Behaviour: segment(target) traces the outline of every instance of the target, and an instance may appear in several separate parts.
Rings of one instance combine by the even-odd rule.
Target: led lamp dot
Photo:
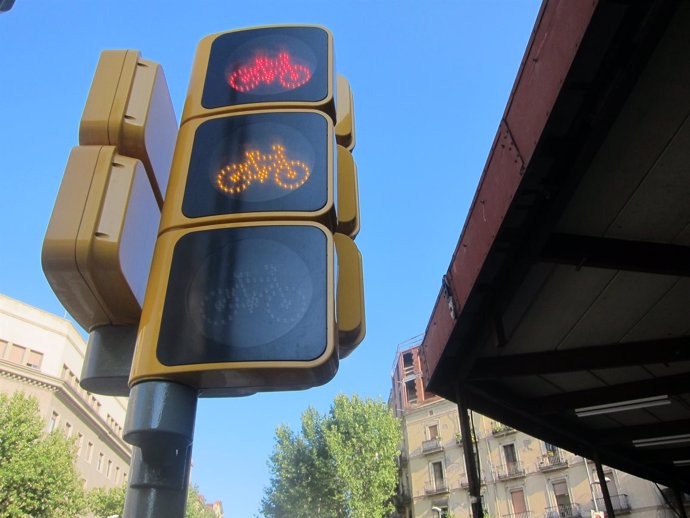
[[[263,85],[271,85],[277,82],[286,90],[292,90],[301,86],[311,80],[311,70],[306,66],[293,62],[289,52],[280,52],[275,59],[263,54],[257,54],[251,62],[240,67],[227,76],[227,83],[234,89],[242,93],[250,92]]]
[[[310,178],[311,170],[307,163],[297,160],[288,160],[283,146],[275,143],[271,148],[273,153],[264,154],[257,150],[246,151],[244,155],[244,161],[240,163],[230,163],[218,171],[215,178],[216,187],[221,191],[229,195],[235,195],[247,190],[255,181],[262,185],[272,178],[272,184],[286,190],[295,190],[302,186]]]

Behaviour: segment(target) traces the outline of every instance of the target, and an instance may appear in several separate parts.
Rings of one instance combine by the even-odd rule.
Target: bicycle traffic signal
[[[350,151],[335,140],[353,148],[354,140],[350,97],[336,116],[332,35],[323,28],[311,26],[285,26],[241,30],[207,37],[199,43],[175,151],[137,342],[129,386],[148,380],[174,380],[197,388],[202,395],[237,395],[257,391],[302,389],[328,382],[337,371],[339,357],[347,354],[363,339],[364,327],[361,257],[352,240],[359,230],[356,170]],[[341,112],[350,118],[342,122]]]
[[[182,117],[182,124],[195,117],[257,109],[267,110],[293,108],[322,110],[335,121],[335,81],[332,34],[321,26],[274,26],[239,30],[207,36],[199,43],[194,62],[190,83]]]
[[[331,229],[335,225],[336,211],[334,199],[334,157],[335,151],[333,122],[319,111],[285,111],[252,111],[228,115],[218,115],[189,121],[183,125],[179,133],[167,198],[162,212],[161,231],[177,227],[184,227],[226,222],[274,220],[279,219],[320,221]]]

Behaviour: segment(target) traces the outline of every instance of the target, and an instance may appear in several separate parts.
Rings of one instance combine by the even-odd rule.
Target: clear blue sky
[[[359,170],[362,228],[357,243],[364,257],[368,334],[361,346],[343,362],[335,379],[325,386],[301,392],[256,395],[248,398],[201,400],[197,418],[192,479],[208,500],[222,499],[227,518],[249,518],[258,513],[259,502],[269,479],[267,461],[272,449],[275,428],[283,422],[297,427],[300,414],[309,404],[324,412],[339,391],[386,399],[390,389],[390,372],[397,344],[423,332],[461,230],[539,8],[539,0],[410,1],[404,0],[291,1],[269,0],[176,1],[17,0],[12,11],[0,15],[0,292],[62,316],[64,310],[45,280],[40,265],[40,248],[70,149],[77,144],[79,120],[100,52],[106,49],[135,49],[163,66],[179,120],[196,44],[204,35],[256,25],[303,22],[326,25],[334,34],[337,70],[351,81],[356,105],[357,145],[354,154]]]

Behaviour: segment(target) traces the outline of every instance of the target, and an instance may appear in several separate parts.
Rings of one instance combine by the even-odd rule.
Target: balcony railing
[[[455,436],[456,444],[460,445],[458,446],[463,446],[462,437],[461,433],[457,432]],[[472,443],[475,444],[476,444],[476,438],[473,432],[472,435]]]
[[[629,512],[631,508],[628,502],[627,494],[619,494],[615,495],[610,495],[612,507],[615,512]],[[605,501],[603,497],[601,497],[596,499],[597,507],[602,510],[606,509],[605,505]]]
[[[539,470],[543,472],[566,468],[569,466],[567,460],[559,455],[545,455],[539,463]]]
[[[514,513],[506,514],[501,518],[529,518],[530,514],[530,511],[526,511],[519,513]]]
[[[494,423],[491,428],[491,432],[493,436],[500,436],[515,432],[517,432],[515,428],[505,425],[501,423]]]
[[[499,480],[511,479],[512,478],[521,477],[525,475],[525,471],[522,466],[520,462],[513,462],[506,465],[500,466],[496,468],[496,473]]]
[[[423,441],[422,446],[422,452],[426,454],[431,453],[442,450],[443,448],[440,437],[436,437],[431,439]]]
[[[469,480],[467,477],[463,477],[460,481],[460,487],[463,488],[469,488]],[[480,477],[480,485],[486,485],[486,480],[484,476]]]
[[[579,504],[562,504],[555,507],[546,508],[545,513],[545,518],[581,518],[582,516],[581,510]]]
[[[429,481],[425,483],[425,494],[430,495],[444,493],[448,493],[449,489],[447,484],[445,480],[440,481]]]

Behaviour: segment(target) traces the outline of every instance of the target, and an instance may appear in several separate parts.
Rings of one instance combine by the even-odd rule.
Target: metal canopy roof
[[[629,473],[690,492],[690,41],[690,3],[618,1],[581,2],[545,0],[462,233],[425,334],[422,350],[428,389],[455,402],[461,394],[472,409],[566,449]]]

